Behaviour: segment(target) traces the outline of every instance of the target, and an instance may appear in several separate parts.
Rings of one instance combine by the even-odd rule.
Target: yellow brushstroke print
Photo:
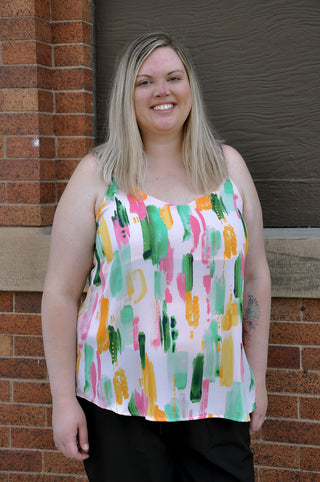
[[[196,201],[195,201],[197,209],[200,211],[204,210],[208,210],[212,209],[212,205],[210,196],[207,195],[196,199]]]
[[[133,294],[134,294],[134,287],[131,275],[128,271],[127,273],[126,280],[127,291],[130,302],[131,302]]]
[[[199,325],[200,314],[199,301],[199,297],[197,296],[192,297],[192,293],[191,292],[187,292],[185,296],[185,315],[189,325],[195,328]]]
[[[117,404],[122,405],[123,401],[123,399],[127,399],[129,398],[128,385],[126,376],[124,370],[120,367],[115,373],[114,375],[113,382],[116,398]]]
[[[167,205],[160,208],[160,216],[168,230],[169,230],[172,228],[173,224],[173,220],[170,209],[170,206]]]
[[[107,328],[107,322],[109,311],[109,299],[102,297],[101,304],[100,316],[99,325],[96,336],[97,344],[98,351],[100,355],[104,351],[108,350],[110,345],[109,334]]]
[[[113,251],[110,236],[109,230],[106,222],[104,218],[102,218],[102,219],[99,226],[100,235],[103,247],[103,250],[106,257],[107,262],[110,263],[113,259]]]
[[[233,382],[233,377],[234,355],[234,348],[232,336],[228,335],[224,340],[222,344],[221,358],[220,373],[220,385],[228,387],[232,386]]]
[[[147,415],[153,418],[154,417],[155,401],[157,397],[156,387],[155,374],[154,367],[147,354],[145,356],[145,367],[143,371],[143,382],[144,392],[148,399],[148,406]]]
[[[224,254],[225,258],[229,259],[231,258],[231,254],[235,256],[237,255],[237,242],[236,235],[234,229],[231,225],[226,225],[223,231],[223,233],[225,246],[225,250]]]
[[[230,298],[228,303],[226,307],[226,311],[224,316],[222,318],[222,325],[221,325],[223,330],[230,330],[232,326],[237,326],[239,321],[239,309],[238,304],[237,302],[232,300],[232,294],[230,294]]]
[[[134,304],[136,304],[142,300],[146,294],[147,292],[147,286],[144,274],[142,270],[141,269],[137,269],[132,272],[133,280],[137,279],[136,278],[136,274],[138,274],[140,278],[141,284],[141,291],[139,296],[135,301],[134,299]]]

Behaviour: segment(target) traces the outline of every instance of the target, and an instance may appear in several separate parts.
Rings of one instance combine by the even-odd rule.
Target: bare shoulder
[[[237,150],[230,146],[224,144],[223,151],[229,174],[229,176],[238,188],[244,203],[244,213],[246,218],[249,219],[256,216],[256,214],[261,211],[260,204],[255,186],[248,168],[242,156]]]
[[[86,201],[91,204],[94,210],[100,205],[107,187],[105,182],[100,174],[95,156],[92,154],[88,154],[79,162],[72,175],[64,192],[61,200],[64,201],[64,198],[71,198],[75,201],[79,197],[84,201]]]

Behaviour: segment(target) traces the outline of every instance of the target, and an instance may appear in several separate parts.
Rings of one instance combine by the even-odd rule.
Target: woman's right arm
[[[88,440],[85,416],[76,398],[75,385],[76,359],[76,333],[79,302],[88,274],[92,265],[95,234],[95,209],[97,202],[99,181],[97,175],[96,161],[92,156],[88,156],[80,162],[70,180],[62,196],[57,208],[53,224],[48,265],[44,288],[42,303],[42,323],[45,352],[53,403],[53,422],[54,440],[59,449],[68,457],[83,460],[88,457]]]

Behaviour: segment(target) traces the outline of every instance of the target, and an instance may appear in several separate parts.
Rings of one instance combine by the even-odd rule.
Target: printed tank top
[[[242,198],[232,181],[228,180],[210,194],[183,205],[170,204],[143,193],[137,198],[122,192],[113,180],[96,215],[96,236],[93,267],[90,276],[87,296],[80,308],[78,322],[77,377],[77,394],[101,407],[125,415],[141,416],[154,421],[178,421],[217,417],[240,421],[250,420],[249,413],[255,409],[255,384],[242,343],[242,323],[244,270],[248,239],[242,215]]]

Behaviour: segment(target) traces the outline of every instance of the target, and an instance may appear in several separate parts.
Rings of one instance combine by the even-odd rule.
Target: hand
[[[267,392],[265,382],[261,383],[257,383],[256,388],[256,408],[250,415],[251,421],[250,419],[249,429],[250,435],[252,435],[259,430],[264,422],[267,410],[268,401],[267,400]]]
[[[86,417],[81,407],[76,398],[64,399],[53,402],[53,414],[52,421],[54,437],[54,442],[59,449],[67,458],[71,458],[83,461],[89,457],[89,450],[87,426]]]

